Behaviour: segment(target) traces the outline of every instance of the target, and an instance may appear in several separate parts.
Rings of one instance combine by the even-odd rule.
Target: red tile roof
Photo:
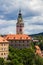
[[[8,34],[5,38],[5,39],[10,40],[31,40],[33,39],[29,36],[25,34]]]
[[[0,36],[0,42],[9,42],[7,40]]]
[[[35,44],[35,48],[40,50],[40,47],[36,45]]]
[[[35,47],[36,49],[36,54],[39,54],[37,55],[42,56],[41,50],[39,46],[36,45]]]

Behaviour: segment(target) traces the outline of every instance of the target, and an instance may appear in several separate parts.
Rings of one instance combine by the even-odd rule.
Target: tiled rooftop
[[[7,40],[0,36],[0,42],[9,42]]]
[[[29,36],[25,34],[8,34],[5,38],[5,39],[10,40],[31,40],[33,39]]]

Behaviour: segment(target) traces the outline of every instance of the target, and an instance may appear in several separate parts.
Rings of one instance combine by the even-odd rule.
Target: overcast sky
[[[24,25],[25,23],[24,29],[24,33],[27,34],[34,34],[38,33],[43,32],[43,0],[0,0],[0,34],[9,34],[13,33],[16,34],[16,24],[19,11],[20,7],[21,8],[23,19]]]

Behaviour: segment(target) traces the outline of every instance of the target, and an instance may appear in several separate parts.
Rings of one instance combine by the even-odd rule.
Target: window
[[[0,49],[3,50],[3,48]]]
[[[22,29],[19,30],[22,31]]]
[[[19,44],[15,44],[15,46],[19,46]]]
[[[6,55],[6,53],[3,54]]]
[[[5,43],[4,46],[6,45]]]
[[[13,43],[12,39],[11,42],[12,43]]]
[[[27,43],[27,41],[24,42]]]
[[[20,47],[20,44],[19,45]]]
[[[6,48],[3,49],[6,50]]]
[[[16,41],[16,43],[19,43],[19,41]]]
[[[3,53],[0,54],[3,55]]]
[[[4,59],[7,59],[7,57],[4,57]]]
[[[29,43],[28,39],[27,42],[28,43]]]
[[[29,44],[26,45],[29,46]]]
[[[15,41],[14,41],[15,43],[17,42]]]
[[[0,45],[3,46],[3,44]]]
[[[15,45],[16,47],[16,44]]]
[[[23,45],[24,47],[24,44]]]
[[[20,44],[23,43],[21,39],[20,41]]]
[[[25,43],[24,39],[23,42],[24,43]]]

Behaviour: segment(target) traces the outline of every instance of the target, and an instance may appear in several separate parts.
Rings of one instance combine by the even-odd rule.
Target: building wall
[[[19,34],[23,34],[24,23],[23,22],[21,23],[18,22],[16,25],[16,33]]]
[[[15,48],[26,48],[30,47],[30,45],[31,41],[27,40],[10,40],[9,44]]]
[[[4,42],[2,43],[1,41],[0,46],[0,57],[5,59],[6,60],[8,56],[9,52],[9,45],[7,41],[6,43]]]

